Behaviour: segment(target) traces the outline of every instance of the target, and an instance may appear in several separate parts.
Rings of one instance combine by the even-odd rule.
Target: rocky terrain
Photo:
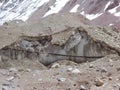
[[[70,61],[66,60],[53,63],[49,68],[47,68],[39,63],[36,64],[33,60],[32,62],[33,63],[28,65],[29,60],[26,64],[25,62],[22,63],[22,67],[17,68],[18,66],[13,66],[12,68],[6,69],[0,69],[0,86],[1,90],[119,90],[120,88],[120,70],[119,63],[120,57],[116,55],[110,55],[101,59],[95,60],[97,61],[83,63],[81,64],[74,63]],[[19,63],[20,66],[20,62],[18,60],[16,64]],[[14,64],[15,65],[15,62],[13,61]],[[40,69],[39,67],[40,65]]]
[[[120,57],[120,35],[119,31],[115,28],[111,27],[107,27],[93,26],[89,24],[89,20],[78,14],[70,14],[63,13],[51,15],[36,22],[24,22],[17,20],[18,21],[7,22],[3,24],[0,28],[0,89],[3,90],[120,90],[120,74],[119,76],[120,68],[119,63]],[[20,22],[18,23],[15,22]]]

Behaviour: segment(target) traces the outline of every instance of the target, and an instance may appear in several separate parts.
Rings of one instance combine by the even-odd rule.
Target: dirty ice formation
[[[16,59],[22,60],[26,58],[33,60],[38,60],[45,65],[47,65],[60,60],[71,60],[78,63],[88,61],[92,61],[110,54],[119,54],[120,56],[120,39],[119,34],[115,28],[99,27],[93,27],[86,24],[87,23],[86,19],[82,16],[78,14],[72,14],[74,13],[70,14],[59,14],[51,15],[43,19],[36,23],[29,24],[23,23],[16,24],[12,22],[7,23],[0,27],[0,33],[2,33],[0,36],[0,53],[1,57],[2,55],[7,57],[13,60]],[[52,22],[49,24],[47,23]]]
[[[76,28],[69,28],[69,31],[67,30],[51,35],[35,37],[24,36],[23,38],[18,41],[11,44],[2,48],[0,51],[0,54],[6,56],[11,59],[14,60],[14,59],[21,60],[25,58],[27,58],[33,60],[39,60],[42,64],[47,65],[48,65],[54,62],[62,60],[70,60],[79,63],[88,61],[92,61],[110,54],[118,54],[120,53],[119,47],[117,44],[119,44],[119,40],[117,41],[116,37],[117,33],[118,32],[111,33],[104,28],[96,28],[97,29],[93,32],[95,33],[91,33],[95,28],[92,28],[92,27],[84,29],[83,27],[80,27]],[[114,40],[115,38],[116,40],[116,43],[112,43]],[[104,34],[99,34],[102,33]],[[112,37],[110,36],[113,35]],[[66,37],[63,37],[64,36]],[[108,40],[109,39],[111,40]]]

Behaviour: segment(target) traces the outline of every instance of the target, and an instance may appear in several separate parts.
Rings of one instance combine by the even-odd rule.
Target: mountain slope
[[[57,13],[64,13],[68,12],[73,13],[78,13],[84,16],[89,19],[92,23],[92,24],[99,25],[103,25],[103,26],[107,25],[111,26],[115,26],[119,27],[120,18],[119,20],[120,14],[120,0],[5,0],[0,2],[0,22],[1,24],[5,22],[10,20],[14,20],[19,19],[24,21],[28,20],[29,21],[36,21],[49,15]]]

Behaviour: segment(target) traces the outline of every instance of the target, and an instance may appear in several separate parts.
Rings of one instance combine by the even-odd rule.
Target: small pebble
[[[91,64],[90,63],[89,68],[93,68],[93,64]]]
[[[18,69],[18,72],[24,72],[26,70],[22,69]]]
[[[80,88],[80,90],[86,90],[85,86],[81,85]]]
[[[42,81],[42,79],[38,79],[38,81]]]
[[[16,77],[12,76],[10,77],[9,77],[5,80],[10,81],[11,81]]]
[[[31,52],[35,52],[35,51],[33,47],[27,47],[27,50]]]
[[[95,81],[95,85],[98,86],[98,87],[103,85],[105,83],[99,78],[98,77]]]
[[[33,86],[33,90],[38,88],[34,87]]]
[[[120,67],[116,69],[118,70],[116,71],[120,71]]]
[[[70,72],[74,69],[71,67],[70,67],[66,70],[69,72]]]
[[[66,90],[71,90],[71,88],[67,88]]]
[[[113,63],[110,63],[110,67],[113,67]]]
[[[60,64],[59,63],[55,63],[50,67],[53,68],[59,68],[60,66]]]
[[[26,72],[31,72],[31,69],[26,69]]]
[[[109,77],[109,80],[112,80],[112,77]]]
[[[81,73],[79,69],[76,69],[72,70],[72,73],[77,74]]]
[[[14,72],[12,71],[16,72],[19,71],[15,68],[11,68],[10,67],[9,72]]]
[[[111,59],[109,59],[109,62],[113,62],[113,60]]]
[[[2,56],[0,56],[0,62],[2,62]]]
[[[108,70],[104,67],[101,68],[101,73],[106,73],[107,71]]]
[[[58,78],[58,82],[59,81],[63,82],[66,81],[66,78]]]
[[[2,90],[9,90],[10,86],[9,84],[3,84],[2,86]]]

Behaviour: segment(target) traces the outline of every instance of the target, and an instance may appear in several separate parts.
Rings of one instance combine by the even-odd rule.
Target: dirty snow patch
[[[108,11],[112,14],[115,14],[117,12],[117,8],[120,7],[120,3],[118,6]]]
[[[116,7],[108,11],[112,14],[116,13],[116,11],[117,7]]]
[[[120,6],[120,3],[118,6],[108,11],[110,12],[110,13],[117,17],[120,17],[120,12],[117,12],[117,10]]]
[[[103,14],[104,13],[92,14],[85,14],[85,12],[83,10],[80,14],[84,16],[88,19],[91,20],[95,20],[93,19],[97,18]]]

